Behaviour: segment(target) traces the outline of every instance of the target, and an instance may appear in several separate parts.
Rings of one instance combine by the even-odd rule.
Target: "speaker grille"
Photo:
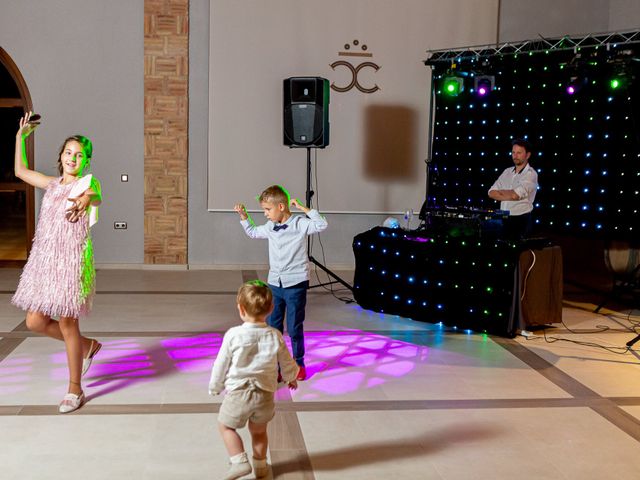
[[[323,135],[323,108],[315,104],[293,104],[285,107],[284,117],[285,115],[284,130],[285,135],[293,144],[302,145],[311,145],[320,141]]]

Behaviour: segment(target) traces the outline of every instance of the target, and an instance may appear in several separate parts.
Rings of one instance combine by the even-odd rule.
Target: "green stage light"
[[[610,87],[613,91],[614,90],[618,89],[621,85],[622,83],[620,79],[618,78],[614,78],[610,80]]]
[[[443,91],[448,95],[452,96],[456,96],[464,90],[464,82],[462,78],[458,77],[445,77],[443,85],[444,85]]]

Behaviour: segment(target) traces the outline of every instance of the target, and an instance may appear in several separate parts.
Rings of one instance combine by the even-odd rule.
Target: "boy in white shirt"
[[[229,329],[224,336],[222,344],[213,366],[209,386],[209,394],[216,395],[226,388],[227,392],[218,414],[219,430],[230,457],[230,468],[224,480],[237,479],[252,472],[241,438],[235,430],[244,427],[247,421],[252,440],[254,474],[258,479],[270,473],[266,460],[268,443],[267,424],[275,416],[274,393],[277,387],[278,363],[284,380],[292,390],[297,388],[296,378],[299,368],[291,356],[279,331],[267,325],[265,321],[273,309],[273,295],[268,285],[258,279],[241,285],[237,295],[237,307],[243,324]]]

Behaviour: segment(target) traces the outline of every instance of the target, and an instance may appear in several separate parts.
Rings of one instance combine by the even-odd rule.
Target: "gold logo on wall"
[[[351,72],[352,76],[351,82],[345,86],[337,86],[333,81],[330,88],[335,91],[343,93],[355,88],[364,93],[373,93],[381,89],[376,84],[372,87],[366,87],[360,84],[358,79],[358,75],[361,70],[365,68],[371,68],[376,72],[382,67],[370,61],[365,61],[355,66],[347,60],[339,60],[329,65],[334,71],[338,67],[345,67]],[[350,44],[344,44],[345,51],[339,51],[338,56],[355,57],[372,57],[371,53],[367,52],[368,48],[365,43],[360,46],[360,52],[356,51],[351,51],[352,48]],[[353,47],[357,47],[361,44],[357,39],[353,41]]]

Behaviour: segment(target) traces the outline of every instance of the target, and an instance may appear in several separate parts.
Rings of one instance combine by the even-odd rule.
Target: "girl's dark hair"
[[[90,162],[92,155],[92,144],[91,140],[87,137],[80,135],[74,135],[67,138],[63,143],[59,151],[57,160],[58,164],[58,171],[61,176],[63,173],[63,169],[61,160],[61,156],[64,151],[66,146],[68,142],[72,141],[76,141],[82,146],[85,156],[87,163],[91,163]]]

